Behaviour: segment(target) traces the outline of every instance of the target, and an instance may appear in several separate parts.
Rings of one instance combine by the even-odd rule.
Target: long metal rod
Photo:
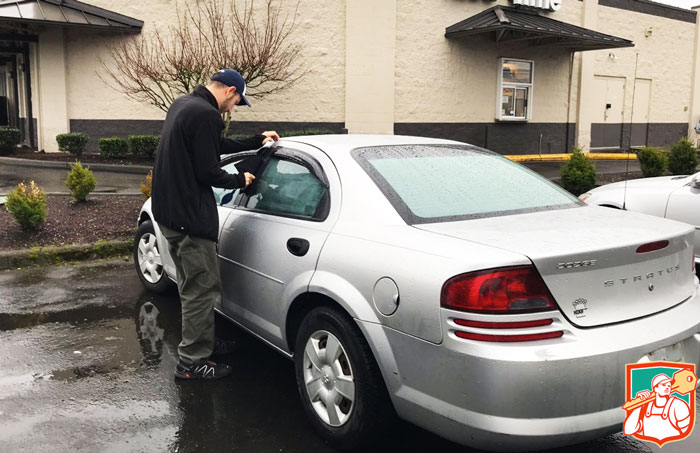
[[[622,209],[625,210],[626,208],[626,195],[627,183],[629,175],[629,164],[631,149],[633,121],[634,119],[634,110],[636,90],[636,84],[639,54],[637,51],[635,62],[635,67],[633,83],[633,94],[631,111],[630,128],[629,139],[627,151],[625,178],[623,197],[623,204]]]

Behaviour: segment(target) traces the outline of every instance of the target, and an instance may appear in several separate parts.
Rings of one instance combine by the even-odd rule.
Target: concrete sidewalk
[[[33,180],[48,193],[69,193],[65,185],[65,180],[70,169],[69,164],[64,162],[56,162],[0,157],[0,195],[4,195],[10,192],[19,182]],[[97,184],[94,194],[140,194],[140,183],[144,181],[146,175],[152,167],[103,164],[83,164],[93,171]]]

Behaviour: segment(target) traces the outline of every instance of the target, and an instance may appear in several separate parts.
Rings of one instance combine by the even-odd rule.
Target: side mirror
[[[692,179],[690,184],[693,189],[700,189],[700,173],[697,173]]]

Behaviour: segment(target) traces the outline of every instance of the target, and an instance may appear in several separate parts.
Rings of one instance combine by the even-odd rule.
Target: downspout
[[[569,128],[570,121],[571,99],[572,88],[573,80],[573,74],[574,56],[575,52],[572,51],[570,54],[569,71],[569,81],[567,103],[567,111],[565,127],[566,129],[565,136],[564,153],[569,152],[569,146],[570,126]]]

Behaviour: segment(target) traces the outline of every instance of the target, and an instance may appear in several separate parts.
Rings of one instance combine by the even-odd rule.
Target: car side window
[[[226,189],[222,188],[212,187],[212,188],[217,205],[228,207],[232,208],[235,207],[235,201],[237,197],[240,192],[240,189]],[[240,173],[234,165],[239,162],[236,160],[225,165],[221,168],[231,174],[235,174]]]
[[[249,198],[243,203],[246,208],[278,215],[285,215],[315,219],[322,217],[327,203],[328,189],[306,166],[299,162],[285,159],[276,156],[271,158],[269,163],[261,175],[257,177],[254,184],[249,190]]]

